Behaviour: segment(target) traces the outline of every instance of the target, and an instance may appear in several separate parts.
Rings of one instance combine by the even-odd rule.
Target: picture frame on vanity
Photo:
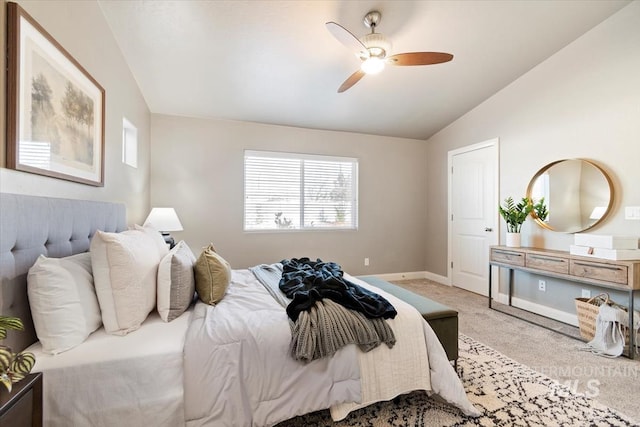
[[[7,67],[7,130],[6,163],[8,168],[95,186],[104,186],[104,157],[105,91],[95,79],[39,24],[17,3],[7,2]]]

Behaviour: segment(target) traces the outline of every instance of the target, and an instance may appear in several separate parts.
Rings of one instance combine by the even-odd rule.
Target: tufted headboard
[[[42,197],[0,193],[0,315],[19,317],[24,323],[25,331],[19,332],[10,331],[2,344],[11,347],[13,351],[22,350],[37,340],[31,316],[27,293],[26,273],[40,254],[50,257],[64,257],[89,250],[90,241],[96,230],[111,231],[123,231],[126,227],[126,210],[123,204],[115,203]]]

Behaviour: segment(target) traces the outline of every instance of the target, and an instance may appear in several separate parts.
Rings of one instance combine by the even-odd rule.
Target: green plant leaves
[[[22,378],[29,373],[35,364],[35,357],[32,353],[28,352],[21,352],[16,354],[15,354],[10,368],[14,375],[22,375]]]
[[[4,373],[8,371],[11,365],[12,360],[13,358],[13,354],[9,348],[4,346],[0,346],[0,372]]]
[[[533,209],[533,204],[528,198],[524,197],[521,201],[516,204],[512,197],[510,196],[504,200],[503,206],[499,206],[499,212],[507,224],[507,231],[514,233],[520,232],[521,226]]]
[[[531,212],[542,221],[545,221],[549,213],[545,204],[544,197],[534,204],[532,200],[526,197],[522,198],[520,202],[516,203],[510,195],[504,201],[502,206],[499,206],[499,213],[505,221],[507,225],[507,232],[516,233],[520,232],[522,225]]]
[[[535,216],[536,217],[541,221],[545,221],[548,216],[549,213],[547,208],[544,202],[544,197],[542,197],[538,202],[533,205],[533,212]]]
[[[7,389],[9,393],[11,392],[12,388],[12,382],[9,376],[5,373],[0,373],[0,383],[2,383]]]
[[[4,316],[0,316],[0,339],[6,339],[6,333],[7,329],[18,330],[23,330],[24,327],[22,322],[19,318],[13,317]]]
[[[10,393],[12,389],[12,384],[21,380],[30,373],[35,363],[35,356],[29,352],[25,352],[13,353],[9,347],[4,346],[0,346],[0,381]],[[18,330],[23,330],[24,326],[20,319],[14,317],[0,316],[0,339],[6,338],[6,333],[7,329]]]
[[[35,363],[35,357],[32,353],[28,352],[13,353],[8,347],[0,346],[0,383],[4,384],[4,385],[10,393],[12,389],[12,384],[21,380],[30,373]]]

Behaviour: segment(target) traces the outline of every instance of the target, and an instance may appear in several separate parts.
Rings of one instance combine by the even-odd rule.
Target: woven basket
[[[590,298],[575,298],[575,302],[578,319],[580,334],[583,340],[588,342],[594,338],[596,330],[596,319],[599,312],[599,308],[602,304],[606,304],[617,307],[628,313],[628,309],[625,307],[612,301],[607,293],[603,293]],[[627,327],[623,327],[625,334],[625,349],[628,348],[629,338],[629,330]]]
[[[575,298],[575,303],[577,314],[580,333],[581,336],[584,341],[590,341],[594,338],[595,334],[596,319],[599,312],[600,305],[608,302],[609,298],[608,294],[604,293],[591,298]]]

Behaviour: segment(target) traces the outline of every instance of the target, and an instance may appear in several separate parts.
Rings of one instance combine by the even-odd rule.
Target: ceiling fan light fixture
[[[383,58],[387,57],[391,51],[392,46],[390,41],[382,34],[378,33],[371,33],[362,37],[360,40],[367,48],[371,56],[375,56]]]
[[[377,74],[381,72],[384,68],[385,64],[384,60],[378,57],[371,57],[362,62],[361,66],[361,70],[367,74]]]

